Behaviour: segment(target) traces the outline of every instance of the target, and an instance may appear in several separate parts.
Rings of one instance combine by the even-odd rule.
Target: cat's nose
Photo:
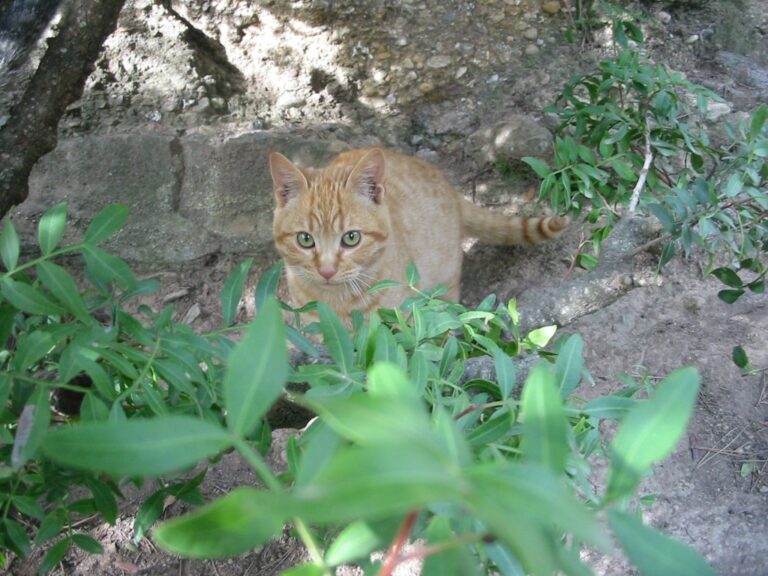
[[[320,267],[319,272],[322,277],[327,280],[329,280],[335,275],[336,271],[336,269],[332,267]]]

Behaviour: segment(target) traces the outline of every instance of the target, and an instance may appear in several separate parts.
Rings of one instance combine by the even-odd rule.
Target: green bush
[[[151,536],[164,549],[195,558],[239,555],[265,543],[290,522],[314,559],[287,574],[327,574],[340,563],[356,562],[372,574],[369,552],[421,538],[425,574],[588,574],[578,554],[584,547],[607,552],[614,537],[643,574],[712,574],[696,552],[641,523],[637,488],[642,477],[676,445],[692,412],[698,391],[698,374],[691,368],[674,371],[655,388],[629,379],[621,392],[586,402],[576,395],[582,380],[589,381],[578,334],[553,340],[554,326],[520,335],[515,303],[498,304],[491,295],[475,311],[438,299],[444,289],[424,293],[415,288],[419,274],[412,265],[406,275],[415,295],[398,310],[382,310],[366,319],[356,314],[350,331],[322,303],[314,306],[319,321],[299,329],[283,325],[283,305],[272,297],[280,274],[279,264],[263,277],[255,293],[260,311],[236,346],[225,336],[230,327],[201,336],[173,321],[170,307],[158,313],[141,306],[129,314],[124,305],[158,286],[137,281],[126,264],[95,246],[118,230],[126,215],[123,207],[108,207],[94,219],[80,243],[57,249],[67,217],[63,206],[56,206],[40,222],[40,256],[19,264],[19,241],[9,221],[0,236],[0,255],[7,269],[0,282],[4,343],[0,377],[3,405],[0,495],[4,506],[0,532],[3,548],[24,556],[34,546],[50,545],[40,572],[53,568],[72,544],[99,553],[100,544],[74,528],[76,519],[95,513],[114,523],[121,486],[129,479],[171,476],[233,448],[255,469],[265,488],[241,487],[187,515],[160,524]],[[319,416],[303,435],[287,443],[288,471],[276,477],[261,458],[270,440],[264,418],[273,402],[285,394]],[[136,537],[141,538],[162,513],[162,500],[168,493],[198,504],[201,474],[184,482],[166,483],[142,505],[135,521]],[[221,304],[226,324],[232,323],[251,262],[244,263],[226,280]],[[71,275],[51,260],[70,253],[83,256],[88,285],[80,289]],[[51,402],[61,390],[82,394],[78,412],[51,418]],[[288,364],[287,339],[313,357],[323,353],[305,334],[321,339],[327,354],[320,362]],[[592,464],[606,459],[609,471],[602,491],[592,489]],[[465,377],[469,365],[479,362],[494,366],[495,378]],[[601,437],[601,421],[619,421],[618,433],[610,440]],[[519,366],[535,360],[520,390]],[[306,393],[284,391],[287,382],[307,384]],[[77,487],[87,488],[92,497],[72,500]],[[386,575],[398,559],[388,556],[380,573]],[[392,282],[382,282],[371,290],[386,289]]]
[[[727,141],[719,143],[712,142],[704,119],[710,102],[720,100],[714,93],[691,82],[681,74],[651,62],[643,51],[641,30],[614,15],[614,34],[619,50],[615,58],[601,62],[597,71],[576,76],[568,82],[555,105],[547,110],[559,119],[552,167],[537,158],[524,159],[542,179],[540,197],[550,202],[556,209],[581,214],[591,226],[590,236],[581,246],[575,262],[588,270],[596,265],[601,241],[609,234],[617,219],[628,211],[653,214],[665,228],[660,265],[666,264],[677,250],[689,255],[695,247],[709,255],[708,270],[728,287],[718,294],[725,302],[733,302],[747,291],[764,292],[768,246],[768,106],[764,104],[755,109],[750,118],[727,128]],[[725,265],[716,266],[718,255],[726,259]],[[630,47],[629,35],[638,47]]]

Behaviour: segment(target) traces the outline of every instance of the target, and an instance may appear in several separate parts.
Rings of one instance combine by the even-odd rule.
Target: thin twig
[[[639,202],[640,195],[644,187],[653,159],[653,155],[651,147],[650,132],[646,130],[645,135],[645,156],[644,163],[637,182],[633,190],[629,206],[629,212],[634,213]]]
[[[420,510],[412,510],[406,517],[397,534],[394,541],[387,554],[377,576],[391,576],[395,568],[399,564],[401,554],[415,523]]]
[[[714,458],[715,456],[725,454],[729,447],[734,444],[739,437],[744,433],[747,427],[745,426],[740,429],[734,427],[725,434],[723,438],[738,430],[738,433],[722,447],[716,449],[698,448],[708,452],[699,460],[694,469],[697,470]]]

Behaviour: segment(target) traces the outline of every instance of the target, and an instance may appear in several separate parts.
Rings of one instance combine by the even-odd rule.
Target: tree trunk
[[[85,82],[92,71],[104,41],[115,29],[118,17],[125,0],[69,0],[65,5],[59,33],[49,40],[48,47],[21,100],[14,108],[8,121],[0,130],[0,215],[4,215],[14,206],[24,201],[28,194],[28,176],[38,159],[56,147],[58,122],[69,105],[81,97]]]

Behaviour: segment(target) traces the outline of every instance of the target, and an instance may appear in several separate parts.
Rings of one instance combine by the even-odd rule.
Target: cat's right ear
[[[274,152],[269,155],[270,170],[273,182],[273,189],[278,207],[282,207],[308,187],[308,184],[304,175],[293,163],[280,153]]]

